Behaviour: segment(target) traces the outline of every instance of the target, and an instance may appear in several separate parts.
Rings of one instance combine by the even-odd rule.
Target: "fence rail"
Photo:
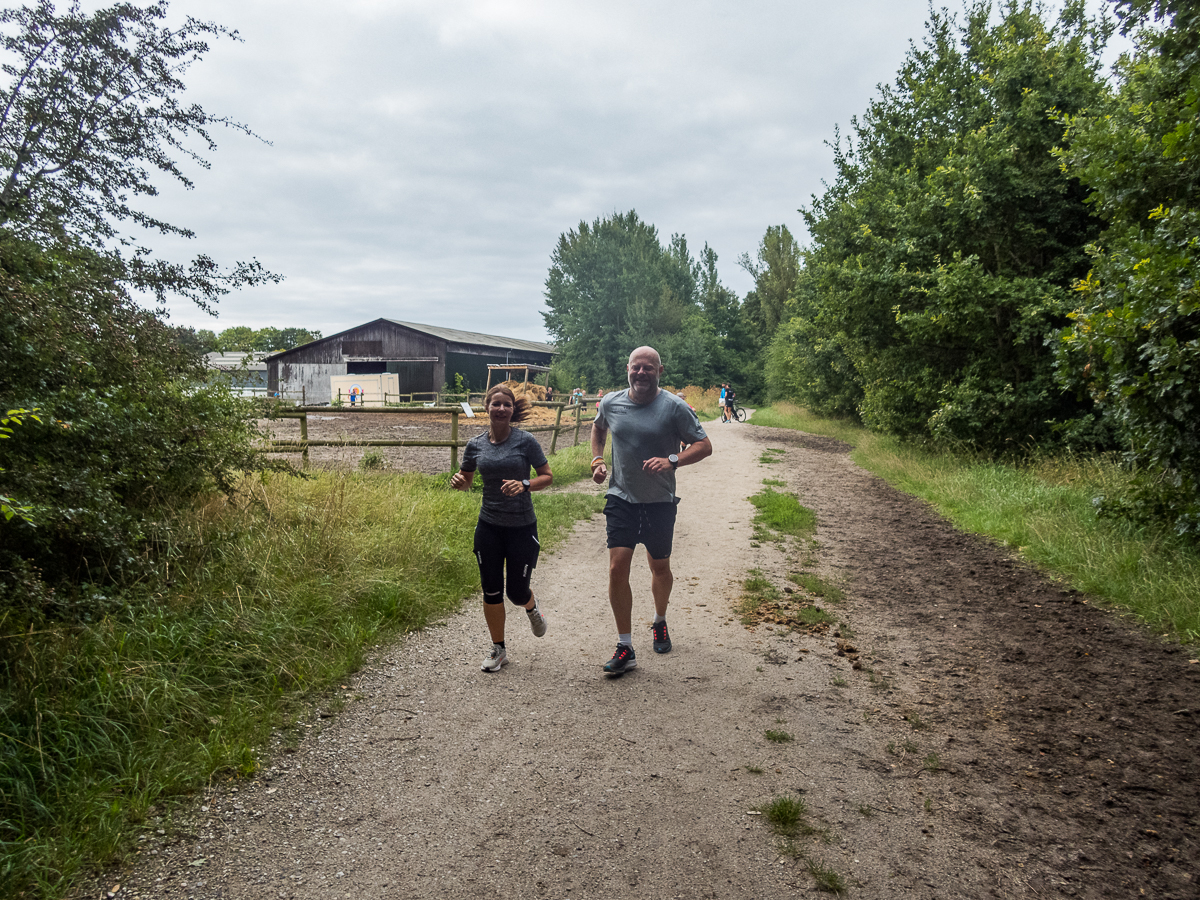
[[[458,451],[468,443],[459,439],[459,416],[465,416],[462,406],[349,406],[302,406],[286,407],[274,414],[274,418],[299,419],[300,439],[273,439],[269,442],[272,452],[298,452],[302,454],[302,467],[308,467],[310,447],[447,447],[450,451],[450,471],[456,471],[458,467]],[[450,440],[309,440],[308,435],[308,414],[327,414],[331,412],[384,415],[403,415],[450,414]],[[572,447],[578,444],[582,425],[594,421],[596,397],[584,397],[581,403],[570,404],[562,401],[535,401],[532,405],[536,407],[556,409],[555,425],[535,426],[522,429],[533,433],[553,433],[549,454],[555,454],[561,433],[573,429]],[[483,416],[486,411],[481,407],[470,407],[476,414]],[[573,415],[573,421],[563,422],[564,410]]]

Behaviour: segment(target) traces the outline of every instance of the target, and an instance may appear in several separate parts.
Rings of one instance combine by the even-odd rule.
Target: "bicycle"
[[[733,414],[733,418],[740,423],[744,423],[747,418],[747,412],[745,408],[738,405],[735,399],[732,405]]]

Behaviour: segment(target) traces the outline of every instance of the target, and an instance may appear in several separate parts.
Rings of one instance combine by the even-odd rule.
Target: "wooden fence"
[[[298,452],[302,454],[302,466],[308,467],[309,447],[448,447],[450,457],[450,472],[458,469],[458,450],[468,442],[459,439],[459,416],[465,416],[462,406],[359,406],[349,407],[323,406],[290,407],[274,414],[275,418],[299,419],[300,440],[274,439],[269,442],[273,452]],[[309,440],[308,435],[308,417],[309,413],[327,415],[332,412],[352,412],[356,414],[395,415],[450,414],[450,440]],[[532,406],[556,409],[555,425],[521,427],[526,431],[533,433],[553,432],[549,454],[555,454],[561,433],[573,430],[572,446],[578,444],[582,426],[594,420],[597,397],[584,397],[582,403],[573,404],[557,401],[552,402],[534,401]],[[486,417],[482,406],[470,409],[478,416]],[[564,422],[564,411],[568,413],[568,421]]]

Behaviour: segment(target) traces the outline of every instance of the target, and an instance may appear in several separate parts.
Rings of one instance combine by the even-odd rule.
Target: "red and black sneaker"
[[[653,623],[651,626],[653,637],[653,649],[655,653],[662,654],[669,653],[673,647],[668,632],[667,626],[665,621],[657,623]]]
[[[619,675],[636,667],[636,657],[633,648],[629,645],[618,643],[614,656],[603,666],[605,673]]]

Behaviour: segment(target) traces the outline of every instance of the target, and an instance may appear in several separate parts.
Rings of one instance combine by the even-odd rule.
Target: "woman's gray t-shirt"
[[[470,440],[465,448],[461,468],[464,472],[479,471],[483,481],[483,495],[480,519],[494,525],[511,527],[534,524],[536,520],[530,493],[522,493],[510,498],[502,493],[501,484],[503,480],[524,480],[530,478],[530,470],[546,465],[547,459],[541,446],[533,434],[514,428],[506,440],[499,444],[492,444],[487,431]]]

